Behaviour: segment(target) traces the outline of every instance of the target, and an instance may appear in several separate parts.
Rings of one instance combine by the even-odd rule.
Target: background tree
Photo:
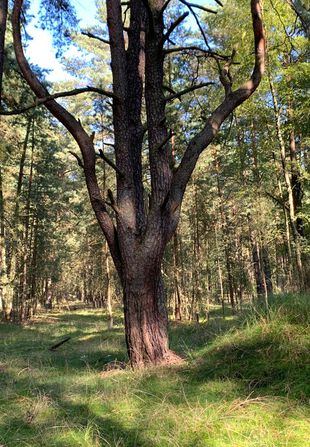
[[[186,187],[201,152],[211,143],[223,122],[237,106],[249,98],[259,85],[264,68],[265,47],[259,1],[251,0],[251,7],[255,46],[255,66],[250,80],[236,90],[232,90],[232,81],[229,70],[232,60],[228,57],[225,66],[221,67],[220,79],[225,89],[225,97],[206,121],[201,131],[191,138],[177,169],[173,172],[171,164],[172,154],[165,110],[167,101],[180,97],[181,92],[165,97],[163,91],[165,44],[178,24],[189,14],[183,14],[165,30],[164,16],[167,4],[162,1],[143,2],[136,0],[130,2],[130,20],[124,24],[120,2],[107,0],[107,18],[112,65],[113,92],[99,90],[113,99],[113,112],[115,169],[117,176],[117,199],[109,192],[109,205],[115,213],[116,226],[107,210],[107,204],[101,194],[96,173],[96,158],[93,139],[73,116],[50,96],[47,90],[34,74],[25,58],[21,42],[20,23],[22,0],[16,0],[14,4],[12,20],[15,52],[17,61],[25,79],[40,101],[44,102],[49,111],[64,125],[76,140],[82,152],[84,174],[91,202],[97,218],[107,240],[124,292],[125,326],[129,357],[133,366],[138,367],[150,362],[157,363],[174,359],[168,347],[167,320],[164,302],[164,292],[161,274],[161,264],[166,244],[174,234],[179,218],[181,204]],[[145,201],[142,171],[142,153],[145,129],[147,130],[147,142],[151,183],[151,192],[148,205]],[[194,7],[184,2],[192,14]],[[185,91],[194,90],[199,86],[195,85]],[[145,114],[147,122],[145,127],[142,121]],[[128,36],[124,40],[124,29]]]

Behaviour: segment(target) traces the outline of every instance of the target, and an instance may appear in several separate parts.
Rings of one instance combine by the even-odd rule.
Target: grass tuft
[[[171,322],[171,348],[188,359],[185,364],[135,371],[123,370],[108,375],[110,365],[126,363],[126,355],[121,318],[112,332],[107,330],[107,319],[102,311],[52,312],[37,319],[34,324],[23,326],[0,324],[0,445],[7,447],[186,447],[305,447],[309,441],[310,366],[309,305],[307,296],[272,296],[267,310],[265,303],[258,303],[243,316],[230,316],[224,320],[220,316],[220,308],[213,308],[209,324]],[[51,353],[48,348],[68,335],[72,339]]]

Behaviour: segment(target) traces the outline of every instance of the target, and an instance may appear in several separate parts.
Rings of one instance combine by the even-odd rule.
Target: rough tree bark
[[[1,106],[2,92],[2,83],[4,67],[4,58],[5,38],[6,26],[7,20],[8,4],[8,0],[0,0],[0,104]]]
[[[162,0],[133,0],[129,2],[130,18],[125,44],[121,1],[117,0],[106,0],[113,83],[113,92],[108,93],[113,99],[113,116],[117,190],[116,199],[110,194],[110,204],[115,214],[114,220],[107,211],[106,203],[100,192],[95,171],[95,153],[92,139],[86,132],[79,121],[53,99],[46,100],[45,106],[70,132],[80,147],[83,159],[83,167],[91,203],[101,228],[107,240],[124,292],[125,326],[129,358],[133,367],[140,367],[149,363],[156,364],[175,360],[175,355],[169,350],[163,281],[161,275],[161,264],[166,244],[174,234],[178,223],[181,205],[186,186],[201,153],[213,141],[223,122],[235,108],[249,98],[259,85],[264,69],[265,45],[259,0],[251,0],[251,7],[255,46],[255,65],[251,78],[241,87],[234,91],[226,67],[221,74],[221,81],[225,88],[225,98],[210,116],[202,130],[191,140],[177,169],[173,172],[170,165],[171,151],[165,113],[166,101],[163,86],[165,45],[172,31],[186,17],[185,13],[165,32],[164,21],[165,9],[169,2]],[[25,58],[21,42],[20,17],[23,0],[15,0],[12,21],[16,58],[25,79],[39,100],[50,95],[35,76]],[[149,155],[149,170],[151,178],[151,191],[148,206],[144,203],[144,190],[142,172],[142,141],[146,130]],[[142,124],[142,111],[144,99],[147,119],[146,129]]]
[[[0,169],[0,300],[2,303],[3,311],[3,315],[4,319],[9,319],[9,312],[6,305],[6,299],[4,296],[4,291],[5,287],[4,284],[7,280],[6,275],[6,260],[5,237],[4,214],[4,201],[2,187],[2,179],[1,166]],[[1,107],[2,93],[2,83],[4,67],[4,53],[5,35],[7,18],[8,2],[7,0],[0,0],[0,105]]]

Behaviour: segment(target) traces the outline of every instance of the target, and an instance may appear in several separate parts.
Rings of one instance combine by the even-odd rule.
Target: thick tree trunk
[[[117,183],[116,201],[111,195],[110,204],[116,214],[116,226],[107,211],[106,203],[100,191],[96,175],[96,156],[92,139],[78,120],[53,99],[44,102],[49,111],[67,128],[78,144],[82,152],[84,173],[91,203],[101,228],[107,240],[112,257],[124,288],[125,327],[129,356],[132,366],[139,367],[147,363],[156,364],[176,360],[176,356],[169,350],[163,287],[160,268],[164,247],[175,231],[185,190],[200,155],[213,140],[225,119],[242,103],[252,95],[260,83],[264,70],[265,44],[259,0],[251,0],[251,10],[255,50],[255,64],[251,77],[239,88],[233,92],[231,82],[222,73],[221,78],[225,91],[225,98],[209,117],[201,130],[191,139],[175,173],[171,168],[171,150],[165,110],[167,99],[164,95],[164,46],[173,31],[188,14],[183,14],[165,32],[164,23],[164,12],[169,3],[162,0],[131,0],[129,28],[127,32],[128,44],[124,41],[124,22],[120,0],[106,0],[113,83],[113,93],[105,92],[113,101],[114,146]],[[24,77],[38,98],[42,99],[48,97],[49,93],[32,71],[24,55],[20,30],[20,18],[23,0],[15,0],[12,16],[13,37],[16,58]],[[142,168],[142,145],[144,134],[144,117],[143,96],[145,100],[149,161],[149,174],[151,178],[151,189],[149,207],[145,207]]]
[[[133,367],[142,367],[147,363],[156,364],[170,362],[177,357],[169,350],[168,341],[168,333],[167,328],[168,324],[165,300],[164,288],[160,270],[160,262],[155,262],[149,263],[147,259],[141,259],[139,262],[131,263],[124,275],[123,287],[124,289],[124,303],[125,325],[126,339],[129,358]]]

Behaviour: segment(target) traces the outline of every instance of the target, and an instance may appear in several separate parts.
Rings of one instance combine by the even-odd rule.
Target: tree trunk
[[[123,287],[124,291],[124,306],[126,339],[129,358],[133,367],[141,367],[147,363],[157,364],[171,361],[174,357],[168,346],[167,319],[167,314],[165,306],[165,299],[163,283],[159,266],[159,262],[150,263],[145,257],[130,263],[124,275]]]
[[[178,249],[179,251],[179,246],[178,235],[177,231],[176,231],[173,237],[173,256],[174,274],[175,296],[175,309],[174,313],[175,317],[175,320],[182,320],[182,300],[180,287],[179,268],[180,270],[179,254]]]
[[[105,91],[106,95],[113,98],[114,151],[117,186],[116,201],[110,193],[110,204],[116,215],[116,225],[107,211],[106,204],[99,187],[96,172],[96,157],[93,140],[75,117],[53,99],[46,101],[45,106],[67,129],[79,145],[82,153],[85,178],[91,203],[101,228],[107,240],[111,254],[122,283],[124,291],[125,328],[129,356],[132,365],[136,367],[149,363],[156,364],[173,360],[176,356],[168,349],[167,321],[160,267],[165,246],[176,229],[185,190],[200,155],[214,139],[224,121],[235,109],[252,95],[260,83],[264,71],[265,43],[259,0],[251,0],[251,8],[255,53],[255,63],[251,77],[239,88],[233,91],[231,83],[222,72],[221,79],[225,92],[225,98],[205,122],[203,128],[190,139],[176,171],[171,170],[171,148],[165,109],[168,98],[164,94],[164,46],[173,31],[185,18],[187,14],[180,16],[166,31],[164,24],[165,9],[169,4],[163,0],[130,0],[130,18],[125,41],[124,22],[120,0],[106,0],[113,83],[113,92]],[[12,16],[13,39],[16,58],[25,79],[38,98],[46,98],[50,93],[35,76],[24,55],[20,29],[20,19],[23,1],[15,0]],[[148,171],[151,181],[149,208],[145,207],[142,165],[142,152],[144,135],[146,127],[149,159]],[[146,115],[147,126],[142,125]]]
[[[5,40],[6,24],[7,20],[8,4],[8,0],[0,0],[0,105],[1,107],[2,91],[2,82],[4,67],[4,54]]]
[[[218,241],[217,226],[216,224],[215,227],[215,233],[216,253],[216,259],[218,271],[218,277],[220,289],[220,297],[222,308],[222,313],[224,319],[225,317],[225,306],[224,295],[223,278],[222,269],[220,259],[220,254]]]
[[[300,235],[297,229],[296,221],[296,217],[294,203],[294,198],[292,184],[289,172],[287,166],[286,155],[286,151],[284,139],[282,129],[280,110],[277,99],[276,94],[271,76],[271,75],[268,71],[270,89],[273,101],[275,121],[277,134],[279,142],[280,154],[283,173],[287,190],[288,196],[289,214],[292,233],[294,240],[295,247],[296,263],[299,280],[299,289],[303,291],[304,285],[304,275],[301,250]]]
[[[105,296],[106,305],[108,316],[108,328],[110,331],[113,327],[113,317],[112,298],[111,277],[109,258],[109,252],[107,243],[106,242],[104,246],[105,268],[106,285]]]

